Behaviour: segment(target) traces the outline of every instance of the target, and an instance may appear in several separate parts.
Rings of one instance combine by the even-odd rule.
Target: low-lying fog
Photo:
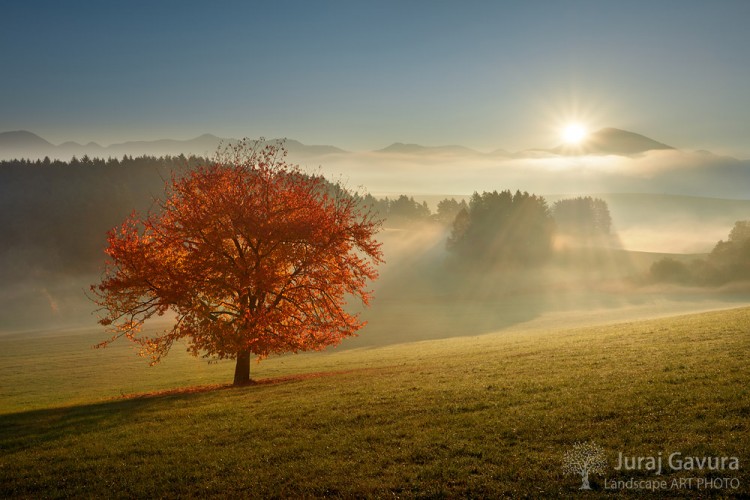
[[[298,158],[299,163],[311,169],[319,168],[330,178],[342,178],[351,186],[365,186],[372,194],[396,196],[406,193],[414,195],[418,201],[426,200],[434,207],[438,200],[447,197],[466,198],[474,192],[510,189],[544,195],[550,204],[560,198],[576,195],[594,195],[607,201],[616,230],[624,248],[638,251],[676,253],[702,253],[710,251],[719,239],[724,238],[735,221],[750,219],[750,162],[703,152],[688,152],[676,150],[654,150],[632,156],[604,155],[578,156],[559,156],[540,151],[526,152],[520,157],[476,153],[450,148],[433,151],[428,148],[411,153],[365,152],[327,155],[314,159]]]
[[[602,155],[580,156],[560,156],[542,152],[527,152],[524,157],[509,157],[490,154],[451,152],[434,153],[428,152],[410,154],[404,153],[365,152],[327,155],[315,158],[293,158],[303,166],[312,169],[320,167],[330,179],[341,175],[350,180],[352,185],[364,185],[371,192],[392,192],[422,194],[439,193],[470,194],[475,191],[511,189],[518,189],[535,193],[639,193],[683,195],[731,199],[748,199],[747,187],[750,183],[750,162],[703,152],[686,152],[675,150],[652,150],[634,156]]]
[[[604,245],[581,248],[559,239],[556,254],[548,264],[525,273],[502,268],[461,273],[447,264],[445,243],[450,227],[434,223],[404,227],[387,225],[379,237],[384,243],[386,263],[382,266],[372,307],[362,313],[369,323],[358,338],[346,341],[344,345],[352,347],[440,337],[479,334],[511,326],[564,323],[560,315],[579,321],[605,321],[750,303],[750,295],[741,290],[644,285],[642,279],[652,263],[666,254],[705,254],[726,237],[735,221],[750,219],[750,200],[745,200],[750,168],[746,162],[697,153],[662,151],[631,157],[555,157],[523,158],[399,155],[357,153],[324,156],[315,160],[329,179],[342,179],[351,187],[364,186],[377,197],[410,194],[418,201],[427,201],[433,211],[442,198],[466,199],[473,191],[518,190],[544,195],[550,205],[562,198],[580,194],[597,196],[607,202],[612,218],[614,236]],[[26,251],[67,254],[45,247],[15,248],[11,241],[0,246],[3,267],[0,271],[0,332],[95,325],[94,307],[84,292],[99,279],[97,273],[15,266]],[[317,163],[297,161],[309,171],[314,171]]]
[[[660,255],[625,251],[615,248],[578,247],[558,248],[551,262],[537,269],[522,271],[507,269],[457,269],[446,263],[451,259],[445,249],[446,229],[435,226],[406,229],[387,229],[381,234],[387,261],[381,268],[381,276],[374,286],[375,298],[370,308],[363,311],[363,317],[370,322],[357,338],[345,341],[344,347],[370,346],[407,341],[480,334],[510,328],[559,328],[625,321],[750,304],[750,290],[746,286],[703,289],[647,284],[642,281],[650,266]]]

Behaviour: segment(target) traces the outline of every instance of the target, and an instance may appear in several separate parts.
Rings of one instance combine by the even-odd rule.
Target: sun
[[[582,125],[578,123],[568,123],[562,131],[562,138],[565,143],[571,145],[576,145],[581,143],[586,137],[588,133],[587,129]]]

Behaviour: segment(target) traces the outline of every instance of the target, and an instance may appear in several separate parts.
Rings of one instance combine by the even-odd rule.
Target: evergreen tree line
[[[434,221],[446,224],[452,223],[456,216],[462,209],[466,209],[468,206],[465,200],[458,201],[453,198],[440,200],[437,205],[437,209],[434,214],[426,202],[419,203],[411,196],[401,195],[393,199],[387,197],[379,199],[367,193],[362,199],[361,203],[363,207],[373,211],[378,217],[393,225]]]
[[[100,265],[107,231],[118,225],[134,210],[145,212],[163,195],[164,183],[174,172],[178,174],[210,160],[196,156],[125,156],[118,158],[73,158],[68,162],[48,159],[0,161],[0,272],[0,277],[22,276],[34,272],[72,273],[97,271]],[[512,260],[525,265],[543,261],[549,255],[554,228],[575,233],[608,232],[610,220],[605,201],[588,198],[561,200],[550,209],[543,198],[525,193],[504,191],[472,195],[469,202],[448,198],[440,200],[434,213],[425,202],[418,202],[411,196],[377,198],[369,194],[360,197],[361,206],[391,225],[405,225],[432,221],[451,226],[452,232],[448,245],[453,253],[467,258],[485,260]],[[328,183],[328,189],[333,192],[340,190],[337,185]]]
[[[493,226],[485,221],[479,223],[480,219],[486,219],[494,214],[501,218],[508,217],[515,203],[517,207],[523,204],[529,208],[534,202],[520,200],[525,197],[534,198],[536,202],[544,202],[545,208],[538,213],[553,217],[556,232],[579,237],[588,237],[610,234],[612,222],[608,206],[604,200],[587,196],[559,200],[553,204],[551,208],[547,208],[546,201],[539,196],[518,192],[513,196],[508,190],[501,193],[496,192],[490,193],[474,193],[468,204],[466,200],[458,201],[454,198],[446,198],[438,202],[434,213],[426,202],[419,203],[413,197],[402,195],[396,198],[377,198],[369,194],[362,198],[362,205],[372,210],[391,225],[406,222],[418,222],[433,221],[452,226],[459,215],[463,219],[477,218],[477,226],[473,229],[481,232],[494,231]]]
[[[0,237],[0,277],[7,279],[27,277],[31,274],[47,273],[66,274],[96,271],[101,264],[107,231],[122,222],[132,210],[145,211],[151,207],[153,200],[163,192],[164,182],[171,174],[204,162],[203,158],[193,156],[159,157],[147,156],[100,159],[83,156],[80,160],[74,157],[70,161],[50,160],[13,160],[0,162]]]

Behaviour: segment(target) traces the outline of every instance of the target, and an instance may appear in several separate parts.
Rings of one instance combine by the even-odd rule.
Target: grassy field
[[[92,341],[85,332],[40,336],[37,345],[12,336],[2,337],[2,414],[0,420],[0,497],[263,497],[338,496],[343,497],[568,496],[577,494],[582,479],[562,474],[563,455],[577,442],[593,441],[606,451],[607,470],[590,478],[596,494],[611,494],[604,481],[689,478],[734,479],[737,489],[674,488],[659,495],[750,495],[750,366],[750,308],[592,327],[510,330],[494,334],[275,358],[253,366],[258,384],[240,389],[213,385],[228,381],[231,368],[176,356],[145,378],[136,366],[144,364],[125,346],[108,351],[80,351]],[[670,470],[665,458],[676,451],[684,456],[739,457],[740,470]],[[619,452],[627,456],[664,456],[665,470],[660,477],[647,470],[615,471]],[[55,374],[37,389],[24,376],[34,364],[44,368]],[[92,382],[84,357],[96,354],[109,376]],[[193,387],[132,397],[110,397],[118,383],[123,394],[167,389],[186,384]],[[64,398],[53,391],[58,383]],[[9,358],[19,356],[14,369]]]

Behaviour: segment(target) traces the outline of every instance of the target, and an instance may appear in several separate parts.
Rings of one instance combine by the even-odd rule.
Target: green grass
[[[632,457],[680,452],[685,456],[738,456],[740,471],[665,471],[664,477],[735,477],[741,482],[739,490],[673,490],[669,494],[750,495],[750,419],[750,307],[739,309],[586,328],[513,330],[488,335],[274,358],[252,367],[261,383],[243,388],[190,389],[132,398],[102,399],[120,382],[124,393],[195,384],[214,384],[227,381],[232,367],[176,357],[145,382],[128,348],[91,352],[110,365],[111,378],[76,391],[72,388],[90,381],[76,346],[91,345],[90,334],[47,336],[57,350],[70,349],[69,359],[54,358],[58,374],[23,403],[16,394],[35,390],[24,377],[24,363],[44,364],[50,345],[25,343],[15,337],[0,339],[3,352],[2,390],[11,396],[0,418],[0,497],[263,497],[338,496],[343,497],[568,496],[577,494],[581,479],[562,475],[562,456],[576,441],[594,441],[606,450],[609,467],[603,475],[592,476],[593,488],[602,494],[603,479],[654,478],[648,471],[613,471],[618,451]],[[10,355],[25,356],[14,371],[8,369]],[[58,383],[64,396],[49,394]]]

